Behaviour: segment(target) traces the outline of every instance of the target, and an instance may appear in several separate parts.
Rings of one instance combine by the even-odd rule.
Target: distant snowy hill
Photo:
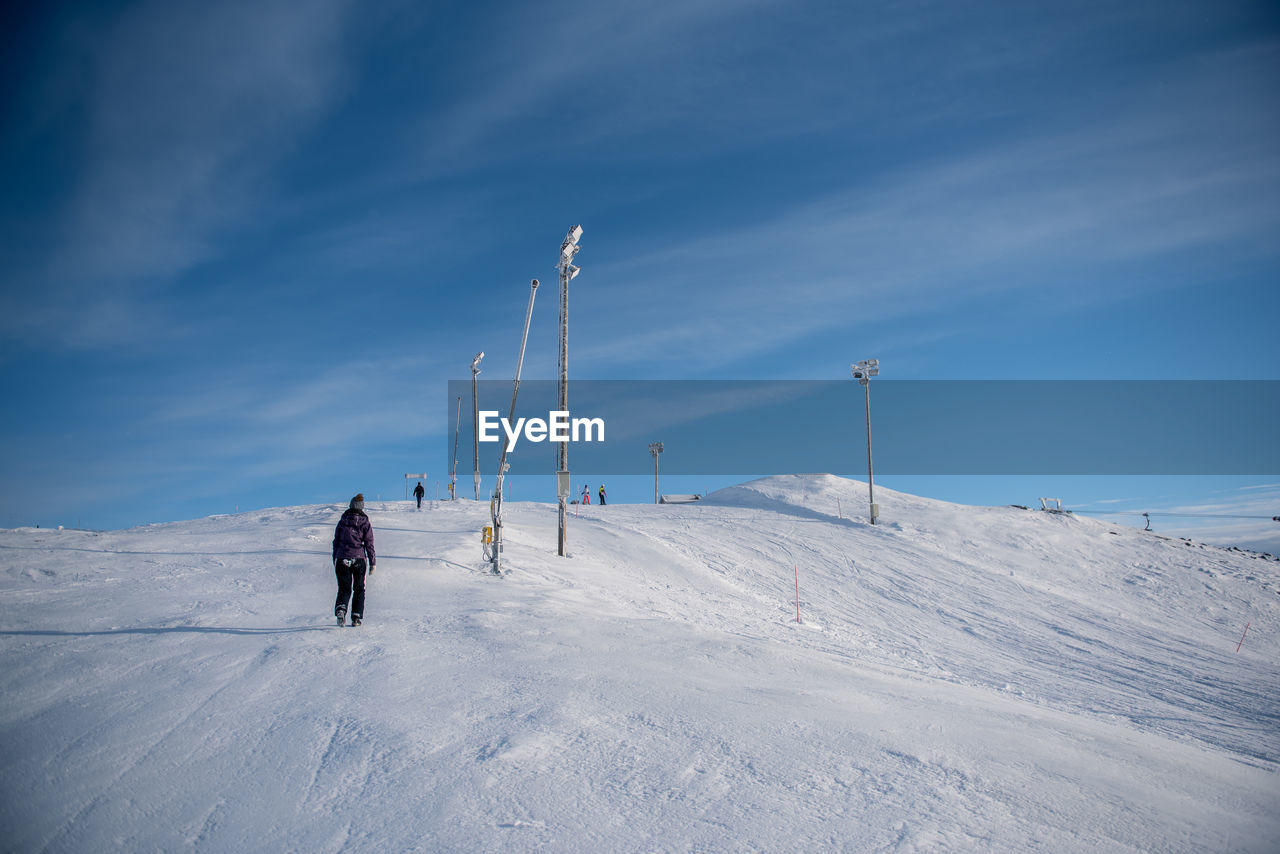
[[[720,491],[693,505],[578,506],[569,519],[570,558],[557,558],[554,504],[508,504],[504,578],[484,574],[479,555],[487,504],[369,504],[379,555],[362,628],[335,628],[330,542],[342,505],[289,508],[101,533],[23,529],[0,532],[0,676],[4,795],[0,800],[0,847],[13,851],[870,851],[1280,851],[1280,562],[1082,518],[1009,508],[964,507],[877,489],[883,524],[865,524],[865,483],[816,475],[769,478]]]

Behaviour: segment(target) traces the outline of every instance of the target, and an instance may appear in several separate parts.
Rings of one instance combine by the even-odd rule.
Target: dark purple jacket
[[[333,560],[367,557],[370,566],[376,564],[373,533],[369,519],[363,511],[348,509],[341,518],[336,528],[333,544]]]

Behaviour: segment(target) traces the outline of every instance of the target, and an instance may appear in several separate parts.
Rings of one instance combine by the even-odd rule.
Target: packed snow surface
[[[335,627],[330,540],[343,505],[297,507],[103,533],[25,529],[0,532],[3,849],[17,852],[196,851],[1255,851],[1280,851],[1280,581],[1275,560],[1064,515],[1010,508],[963,507],[877,489],[882,524],[865,523],[866,484],[822,475],[770,478],[721,491],[696,504],[571,508],[568,558],[557,557],[555,504],[508,503],[504,577],[485,574],[480,539],[487,503],[369,504],[379,556],[362,628]]]

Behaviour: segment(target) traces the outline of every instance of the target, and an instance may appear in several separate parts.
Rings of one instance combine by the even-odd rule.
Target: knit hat
[[[364,495],[361,493],[353,497],[350,503],[350,509],[363,510],[364,504]]]

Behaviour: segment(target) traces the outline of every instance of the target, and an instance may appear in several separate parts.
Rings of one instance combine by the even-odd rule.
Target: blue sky
[[[3,32],[0,368],[5,402],[0,525],[122,526],[268,506],[402,495],[404,471],[435,471],[448,422],[446,381],[467,378],[471,355],[486,350],[484,379],[511,378],[531,276],[541,278],[525,377],[555,374],[555,257],[564,231],[579,222],[585,230],[571,305],[571,376],[600,379],[842,379],[857,358],[880,357],[884,376],[905,379],[1280,379],[1276,325],[1280,315],[1280,10],[1271,2],[1056,3],[966,2],[379,3],[259,2],[47,3],[15,13]],[[1056,488],[1081,507],[1132,499],[1131,507],[1280,505],[1280,477],[1098,480],[903,479],[901,489],[981,503],[1027,503]],[[646,500],[651,487],[625,478],[610,485],[614,500]]]

